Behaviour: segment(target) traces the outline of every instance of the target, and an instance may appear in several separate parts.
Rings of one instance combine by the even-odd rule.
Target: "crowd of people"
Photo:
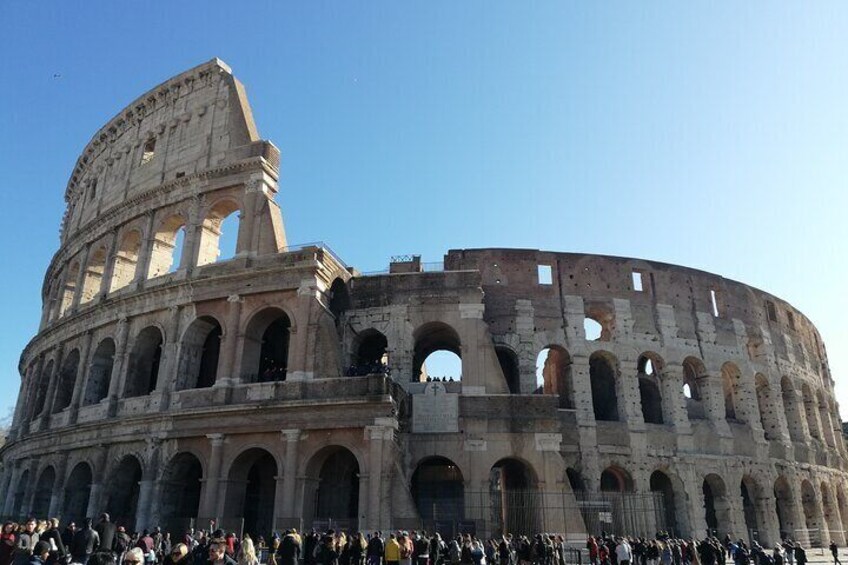
[[[370,363],[365,363],[353,364],[348,367],[345,372],[345,376],[363,376],[379,374],[380,375],[389,375],[391,371],[389,366],[381,362],[372,362]]]
[[[104,513],[95,525],[88,518],[78,527],[72,522],[60,531],[58,519],[42,521],[31,518],[20,524],[6,522],[0,534],[0,565],[261,565],[427,565],[581,565],[584,559],[592,565],[782,565],[807,565],[806,549],[789,538],[767,550],[755,541],[749,545],[741,539],[709,537],[700,540],[676,538],[661,532],[653,538],[634,537],[590,536],[583,548],[569,547],[561,534],[539,534],[532,536],[506,534],[484,540],[467,533],[443,539],[439,533],[398,531],[386,534],[334,531],[300,533],[294,529],[272,534],[268,544],[260,535],[255,542],[246,533],[240,540],[233,531],[228,533],[211,525],[209,530],[189,530],[176,540],[159,528],[129,533]],[[834,565],[841,565],[836,544],[830,544]]]

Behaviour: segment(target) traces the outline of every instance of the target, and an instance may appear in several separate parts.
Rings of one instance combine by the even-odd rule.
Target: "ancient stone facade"
[[[386,273],[362,275],[321,244],[288,247],[276,196],[280,151],[257,134],[243,89],[223,63],[214,60],[170,79],[135,101],[99,131],[84,149],[68,184],[60,247],[45,274],[41,330],[22,353],[20,391],[9,441],[2,451],[2,514],[58,515],[70,520],[108,510],[133,528],[161,524],[175,528],[212,518],[256,532],[328,522],[366,529],[418,526],[475,529],[478,533],[535,528],[578,536],[588,530],[663,527],[699,537],[709,528],[771,543],[782,533],[810,541],[845,540],[843,524],[848,523],[846,451],[823,342],[811,322],[785,301],[740,283],[701,271],[643,260],[529,250],[486,249],[448,251],[439,270],[423,269],[416,257],[395,261]],[[462,377],[455,382],[422,383],[422,365],[429,354],[444,350],[461,356]],[[224,219],[237,213],[237,242],[234,257],[220,261],[219,240]],[[350,366],[370,368],[349,377]]]

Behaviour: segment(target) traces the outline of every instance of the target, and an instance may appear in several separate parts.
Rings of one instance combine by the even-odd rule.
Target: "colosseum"
[[[822,338],[807,317],[778,297],[717,275],[649,260],[519,249],[449,250],[440,265],[423,264],[417,255],[393,258],[383,273],[360,273],[323,244],[289,245],[277,201],[280,151],[259,137],[243,87],[224,63],[216,59],[171,78],[135,100],[96,133],[79,156],[67,186],[60,244],[43,278],[41,327],[20,358],[21,387],[8,442],[0,453],[3,516],[58,515],[66,522],[107,511],[131,529],[161,525],[174,531],[214,519],[225,528],[266,535],[274,529],[324,527],[376,530],[425,528],[451,533],[560,532],[574,540],[599,531],[644,534],[665,530],[687,536],[732,535],[771,544],[784,535],[810,543],[846,542],[848,479],[845,443]],[[427,357],[443,352],[460,357],[461,374],[449,379],[427,373]],[[236,226],[235,251],[228,257],[220,250],[223,225]]]

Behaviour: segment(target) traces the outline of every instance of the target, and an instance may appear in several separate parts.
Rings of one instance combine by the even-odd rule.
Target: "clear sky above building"
[[[5,2],[0,3],[0,109],[0,194],[3,200],[0,353],[1,414],[13,406],[19,383],[17,364],[21,350],[38,329],[43,275],[57,246],[65,186],[80,151],[97,129],[139,95],[169,77],[216,56],[226,61],[246,86],[260,132],[283,150],[279,197],[290,243],[324,240],[349,263],[364,271],[386,268],[390,255],[415,253],[435,262],[451,247],[517,247],[634,256],[700,268],[754,285],[789,301],[814,321],[825,339],[841,405],[848,406],[848,331],[845,323],[848,216],[848,3],[518,2],[103,2]]]

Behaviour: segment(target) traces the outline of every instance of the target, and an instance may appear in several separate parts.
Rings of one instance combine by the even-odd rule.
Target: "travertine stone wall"
[[[0,453],[2,514],[19,517],[30,512],[74,518],[108,509],[133,526],[184,525],[188,519],[242,520],[256,528],[306,526],[336,517],[344,527],[381,528],[422,526],[419,472],[435,461],[448,466],[464,497],[456,518],[474,522],[480,533],[492,533],[496,484],[518,480],[542,507],[577,506],[578,499],[604,490],[640,494],[664,489],[676,532],[701,537],[708,527],[773,544],[783,532],[810,542],[845,541],[842,526],[848,522],[846,451],[823,340],[809,320],[784,300],[718,275],[639,259],[508,249],[449,250],[441,270],[424,272],[416,260],[399,262],[387,273],[362,276],[322,244],[289,247],[276,201],[279,151],[257,134],[243,89],[223,62],[214,60],[170,79],[136,100],[97,133],[82,153],[68,185],[61,244],[44,277],[42,327],[20,356],[21,383],[10,440]],[[458,395],[455,433],[433,433],[411,426],[416,397],[429,391],[416,375],[425,356],[439,349],[461,356],[462,379],[444,384],[444,394]],[[389,375],[346,376],[366,339],[384,339]],[[587,527],[579,513],[545,513],[535,525],[579,537]],[[239,218],[235,257],[218,255],[222,220],[233,213]],[[587,318],[599,324],[599,339],[586,339]],[[538,354],[549,347],[552,353],[537,379]]]

